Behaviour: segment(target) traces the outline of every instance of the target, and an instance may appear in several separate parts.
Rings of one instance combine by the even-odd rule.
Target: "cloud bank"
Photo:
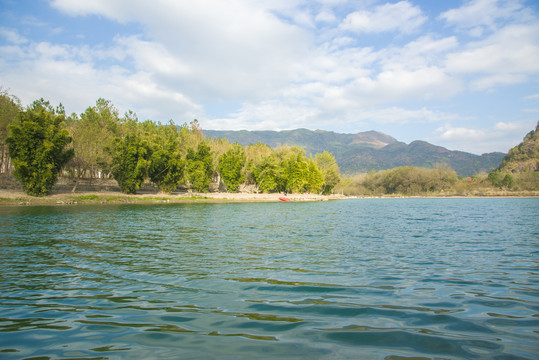
[[[412,1],[367,1],[362,4],[343,0],[291,1],[231,0],[169,1],[115,0],[52,0],[50,9],[64,17],[89,23],[96,18],[129,30],[136,23],[135,29],[106,34],[101,42],[84,41],[93,29],[62,28],[62,24],[40,23],[58,35],[42,39],[25,34],[38,23],[0,28],[0,74],[2,85],[8,87],[26,103],[40,97],[63,102],[68,110],[80,112],[100,97],[108,98],[121,110],[134,109],[141,119],[183,122],[198,118],[206,129],[288,129],[302,127],[347,132],[381,130],[404,141],[425,139],[444,146],[478,153],[495,150],[505,151],[532,129],[536,121],[528,110],[536,106],[539,69],[539,24],[537,10],[522,0],[484,0],[464,1],[460,7],[437,10],[424,8]],[[518,92],[522,107],[513,107],[514,117],[499,118],[501,112],[487,109],[488,97],[503,99],[506,91],[513,105]]]

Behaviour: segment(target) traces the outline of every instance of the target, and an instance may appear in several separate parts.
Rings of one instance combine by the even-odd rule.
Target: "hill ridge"
[[[402,166],[410,166],[433,167],[441,163],[448,164],[461,176],[471,176],[478,173],[491,171],[498,166],[506,154],[500,152],[496,152],[477,155],[461,151],[455,151],[420,140],[413,141],[409,144],[402,142],[387,134],[373,130],[351,134],[345,134],[322,130],[310,130],[304,129],[298,129],[277,131],[269,130],[204,130],[204,135],[213,138],[226,138],[231,142],[236,142],[245,146],[250,144],[263,143],[273,148],[287,145],[291,146],[296,145],[305,149],[307,154],[313,154],[325,151],[333,153],[342,173],[348,175],[363,173],[373,170],[382,170]]]
[[[497,169],[503,172],[520,173],[530,171],[539,171],[539,122],[538,122],[535,129],[526,134],[521,143],[509,150],[509,151],[502,161]]]

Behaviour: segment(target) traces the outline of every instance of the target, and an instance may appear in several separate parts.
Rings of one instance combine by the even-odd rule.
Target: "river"
[[[425,359],[538,359],[539,351],[539,199],[362,199],[309,203],[229,203],[223,204],[103,205],[0,207],[0,359],[42,358],[131,359]]]

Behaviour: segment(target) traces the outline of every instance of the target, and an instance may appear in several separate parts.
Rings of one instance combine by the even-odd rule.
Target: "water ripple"
[[[194,204],[0,208],[0,359],[40,358],[137,359],[177,358],[234,359],[270,358],[355,359],[537,359],[539,352],[539,279],[538,264],[539,230],[536,219],[539,208],[537,199],[366,199],[362,200],[303,204]]]

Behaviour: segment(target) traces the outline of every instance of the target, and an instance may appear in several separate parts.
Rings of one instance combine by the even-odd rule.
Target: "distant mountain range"
[[[225,138],[232,143],[236,142],[243,145],[255,144],[259,142],[274,148],[280,145],[295,145],[305,149],[306,153],[316,154],[325,151],[333,153],[342,173],[348,175],[363,173],[373,170],[382,170],[402,166],[418,166],[431,168],[440,163],[449,164],[460,176],[471,176],[477,173],[490,171],[498,166],[504,157],[505,153],[497,152],[480,155],[459,151],[454,151],[422,141],[414,141],[408,145],[388,135],[375,131],[362,132],[355,134],[343,134],[320,130],[297,129],[282,131],[230,131],[204,130],[204,135],[214,138]]]

